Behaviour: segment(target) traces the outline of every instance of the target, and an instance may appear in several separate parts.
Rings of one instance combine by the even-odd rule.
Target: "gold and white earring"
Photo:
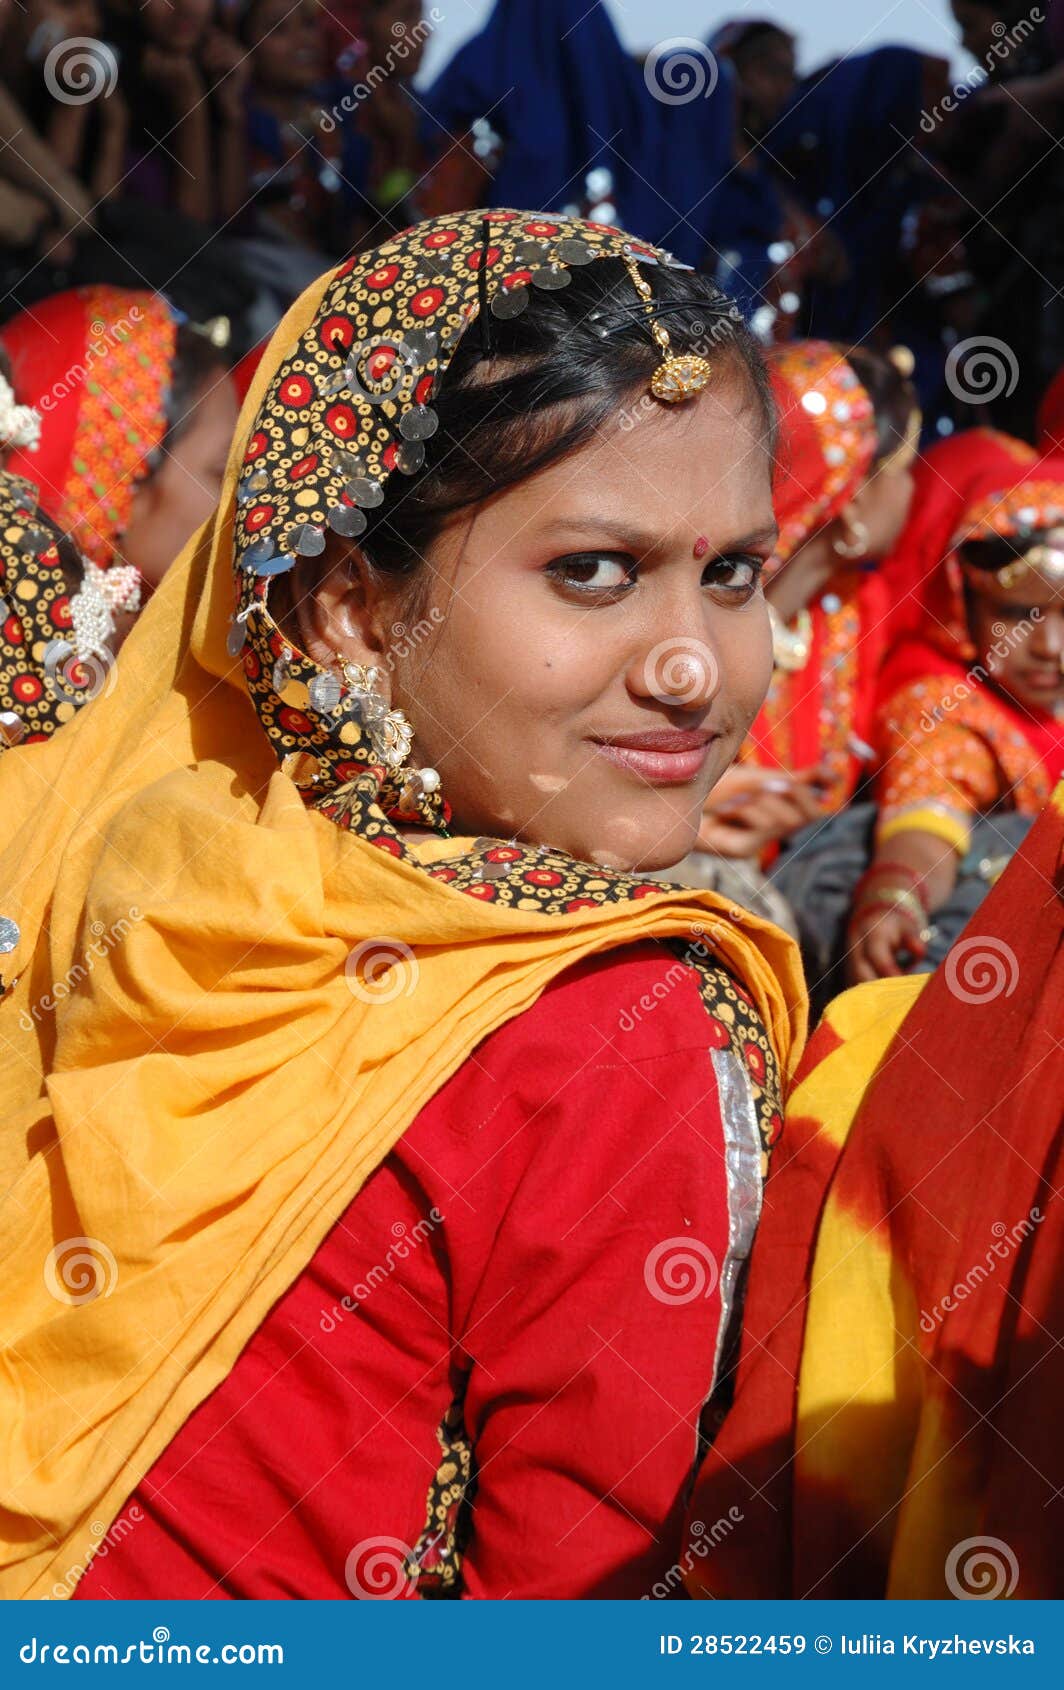
[[[374,753],[394,777],[400,774],[411,753],[414,731],[404,713],[398,709],[390,709],[381,689],[385,679],[384,671],[377,667],[352,663],[337,652],[337,659],[360,721],[366,727]],[[440,777],[435,769],[427,767],[406,772],[400,791],[402,809],[414,810],[420,799],[439,791]]]
[[[843,513],[839,519],[847,536],[846,540],[838,536],[833,542],[833,550],[842,557],[849,559],[856,559],[866,556],[869,537],[869,531],[865,523],[859,519],[850,517]]]

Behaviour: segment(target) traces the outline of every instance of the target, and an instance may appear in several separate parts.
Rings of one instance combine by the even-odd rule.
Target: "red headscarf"
[[[234,365],[230,372],[230,378],[236,393],[238,404],[242,405],[251,385],[259,364],[271,338],[268,336],[253,347]]]
[[[892,552],[880,568],[896,607],[892,617],[892,629],[899,637],[919,631],[924,639],[935,626],[948,637],[949,648],[962,645],[968,637],[960,592],[959,569],[949,559],[951,544],[976,491],[988,478],[1000,489],[1015,481],[1039,456],[1027,443],[991,429],[977,428],[960,432],[929,447],[913,465],[914,490],[908,520]]]
[[[1064,524],[1064,455],[1040,457],[1030,446],[991,431],[976,430],[932,448],[923,461],[913,505],[915,516],[907,527],[895,556],[902,551],[919,620],[883,665],[878,695],[884,705],[904,686],[932,675],[960,681],[978,655],[969,635],[958,547],[967,540],[1014,536],[1022,530]],[[1064,754],[1064,723],[1048,712],[1029,705],[1013,706],[1007,695],[998,692],[997,699],[1041,759],[1051,780],[1056,781]],[[936,482],[926,479],[932,467]]]
[[[805,339],[770,349],[767,360],[780,423],[780,438],[773,498],[780,534],[769,568],[779,568],[817,531],[839,514],[860,487],[872,464],[878,443],[873,402],[839,347],[826,342]]]
[[[853,575],[830,613],[821,600],[810,607],[810,652],[803,669],[791,674],[777,668],[766,702],[753,727],[746,754],[761,764],[799,770],[818,764],[825,776],[824,809],[838,809],[854,791],[862,769],[858,743],[869,733],[881,644],[877,632],[883,622],[878,575]],[[770,350],[768,364],[780,420],[780,438],[773,498],[780,534],[768,571],[782,567],[810,537],[838,515],[863,484],[876,455],[877,433],[873,401],[838,347],[819,341],[797,341]]]
[[[37,451],[12,453],[7,468],[39,487],[41,504],[84,555],[102,569],[110,565],[129,518],[136,484],[149,474],[167,430],[167,405],[178,327],[171,307],[161,295],[100,285],[59,293],[15,317],[2,331],[2,340],[11,360],[13,386],[21,402],[33,405],[41,415],[41,440]]]

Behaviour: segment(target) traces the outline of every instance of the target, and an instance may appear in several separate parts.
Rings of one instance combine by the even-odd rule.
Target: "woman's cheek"
[[[718,641],[722,671],[723,702],[727,703],[742,723],[744,733],[749,728],[764,702],[772,677],[772,650],[771,631],[764,602],[760,600],[750,606],[750,616],[728,625],[726,638]]]

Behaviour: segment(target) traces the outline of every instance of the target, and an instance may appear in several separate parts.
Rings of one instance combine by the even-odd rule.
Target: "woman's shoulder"
[[[596,1148],[621,1133],[627,1147],[661,1145],[679,1120],[703,1123],[718,1113],[722,1063],[737,1062],[754,1101],[763,1140],[769,1142],[779,1123],[778,1085],[771,1045],[743,985],[711,962],[693,960],[683,947],[643,940],[587,957],[557,976],[527,1009],[488,1035],[424,1111],[409,1147],[417,1153],[427,1148],[423,1135],[451,1144],[459,1156],[470,1139],[476,1142],[478,1161],[486,1155],[524,1163],[558,1141],[577,1143],[581,1162],[596,1160]]]
[[[587,1057],[610,1049],[628,1061],[650,1060],[688,1050],[706,1051],[710,1046],[709,1009],[726,990],[724,971],[704,970],[690,955],[687,945],[652,940],[629,943],[586,957],[557,976],[524,1013],[492,1036],[498,1054],[517,1054],[532,1044],[541,1052],[566,1052]]]

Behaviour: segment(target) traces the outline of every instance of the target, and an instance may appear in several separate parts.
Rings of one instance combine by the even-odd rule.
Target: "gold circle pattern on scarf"
[[[73,659],[70,587],[80,581],[82,565],[72,544],[37,506],[37,488],[21,477],[0,471],[0,749],[47,738],[74,715],[78,707],[93,696],[94,674]]]

